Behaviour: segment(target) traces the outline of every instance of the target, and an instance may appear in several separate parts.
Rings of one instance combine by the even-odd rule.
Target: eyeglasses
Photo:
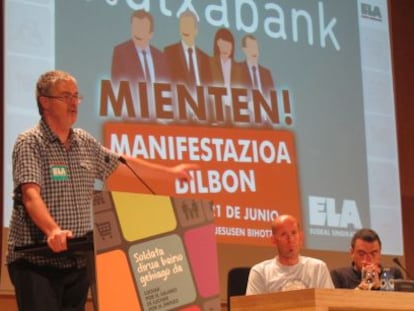
[[[84,98],[82,95],[78,94],[63,94],[65,95],[58,96],[46,95],[42,95],[43,97],[50,98],[62,101],[67,103],[72,101],[74,100],[78,103],[80,103],[83,99]]]

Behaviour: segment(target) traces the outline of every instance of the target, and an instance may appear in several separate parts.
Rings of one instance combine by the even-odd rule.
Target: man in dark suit
[[[133,83],[142,82],[152,83],[155,82],[167,82],[169,79],[168,69],[165,62],[165,58],[163,52],[149,44],[154,32],[154,22],[151,14],[144,10],[137,10],[132,13],[131,18],[131,39],[116,46],[113,51],[111,75],[112,81],[117,82],[121,80],[128,80]]]
[[[179,16],[179,23],[181,42],[165,47],[164,51],[169,67],[171,75],[171,82],[179,84],[184,84],[192,89],[196,86],[207,85],[211,82],[211,77],[209,65],[209,56],[200,49],[195,46],[195,40],[198,33],[198,22],[197,17],[194,12],[187,10]]]
[[[257,41],[255,37],[251,35],[245,35],[242,39],[242,49],[246,57],[246,61],[241,63],[243,80],[243,84],[248,88],[260,90],[264,96],[268,97],[270,90],[275,89],[273,79],[270,70],[264,67],[259,64],[259,49]]]

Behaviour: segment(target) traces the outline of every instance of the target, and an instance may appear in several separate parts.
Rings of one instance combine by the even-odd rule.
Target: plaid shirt
[[[19,135],[16,141],[13,152],[13,171],[14,189],[25,183],[34,183],[40,185],[41,195],[51,215],[61,228],[71,230],[75,236],[81,236],[93,228],[91,219],[92,195],[97,178],[103,180],[114,171],[118,164],[118,156],[102,146],[98,141],[85,131],[80,129],[72,129],[69,139],[70,147],[68,151],[42,119],[37,126]],[[8,245],[7,264],[23,257],[26,261],[38,265],[46,265],[61,268],[83,267],[87,263],[83,257],[75,254],[69,255],[55,254],[42,256],[16,253],[13,247],[45,242],[47,238],[32,221],[22,205],[15,204],[12,212]]]

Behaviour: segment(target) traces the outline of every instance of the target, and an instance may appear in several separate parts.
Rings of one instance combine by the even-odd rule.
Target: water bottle
[[[380,289],[386,291],[394,291],[394,277],[391,272],[390,269],[391,268],[383,268],[382,272],[381,270],[380,280],[381,282]]]

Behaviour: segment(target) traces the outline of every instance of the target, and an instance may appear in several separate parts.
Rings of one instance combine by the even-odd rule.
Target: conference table
[[[285,292],[246,296],[237,296],[231,297],[231,311],[266,311],[270,310],[287,311],[379,311],[399,311],[414,310],[414,293],[387,291],[369,291],[345,289],[305,289]]]

